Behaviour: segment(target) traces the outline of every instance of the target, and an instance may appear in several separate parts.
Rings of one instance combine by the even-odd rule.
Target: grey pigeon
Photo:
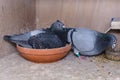
[[[41,29],[39,30],[35,30],[21,34],[11,36],[7,35],[4,36],[4,40],[6,40],[14,43],[21,46],[28,48],[40,49],[51,48],[56,48],[64,46],[64,45],[57,35],[53,33],[48,29]]]
[[[63,44],[61,40],[60,40],[58,36],[51,32],[47,32],[45,33],[41,33],[38,35],[37,35],[30,37],[30,40],[29,38],[28,42],[32,47],[34,49],[46,49],[47,48],[48,49],[57,48],[65,46],[65,44]]]
[[[37,35],[41,33],[45,33],[45,30],[44,32],[41,28],[40,30],[35,30],[28,32],[20,34],[15,35],[17,34],[10,36],[12,35],[6,35],[4,36],[4,40],[6,40],[14,43],[21,46],[28,48],[32,48],[32,46],[28,44],[28,41],[30,37]]]
[[[61,28],[56,26],[54,26],[52,30],[60,37],[62,37],[58,35],[60,34],[60,32],[64,34],[61,34],[65,37],[63,38],[65,42],[67,39],[67,43],[68,42],[72,44],[72,49],[73,47],[74,53],[78,56],[80,56],[80,54],[83,55],[90,56],[97,55],[99,54],[107,48],[110,47],[115,48],[117,41],[116,37],[112,34],[107,34],[103,33],[93,30],[85,28],[65,28],[61,26]],[[67,35],[67,37],[65,36],[63,35]],[[59,23],[62,24],[62,22]],[[59,33],[57,33],[58,31]]]

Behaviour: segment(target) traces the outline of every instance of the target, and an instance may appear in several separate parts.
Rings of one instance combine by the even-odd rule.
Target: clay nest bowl
[[[66,44],[64,47],[49,49],[35,49],[25,48],[18,45],[17,44],[17,49],[24,58],[31,61],[39,63],[47,63],[57,61],[63,58],[67,55],[71,48],[71,45],[70,44]]]
[[[107,49],[105,52],[105,57],[110,60],[119,61],[120,61],[120,50],[115,50]]]

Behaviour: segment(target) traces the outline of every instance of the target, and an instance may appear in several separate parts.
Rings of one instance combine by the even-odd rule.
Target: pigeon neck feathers
[[[69,43],[68,39],[68,35],[69,31],[73,28],[63,28],[63,30],[57,30],[53,31],[61,40],[63,43],[64,44]]]
[[[63,23],[59,20],[58,20],[52,24],[50,28],[50,30],[56,34],[62,41],[65,45],[67,42],[67,36],[69,29],[64,27],[64,23]]]
[[[117,39],[115,35],[111,34],[109,34],[111,41],[110,39],[110,44],[114,50],[114,48],[115,48],[117,43]]]
[[[99,37],[103,39],[104,41],[109,42],[109,47],[111,47],[115,44],[117,43],[117,38],[112,34],[107,34],[101,33],[100,32]]]

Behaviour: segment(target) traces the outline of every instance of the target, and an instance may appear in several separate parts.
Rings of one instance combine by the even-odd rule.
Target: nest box
[[[109,32],[111,30],[120,30],[120,18],[112,18],[111,21],[111,27],[108,29],[107,30],[105,33]]]

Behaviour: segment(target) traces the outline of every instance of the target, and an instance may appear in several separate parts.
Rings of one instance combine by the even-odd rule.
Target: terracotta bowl
[[[17,49],[24,58],[31,61],[39,63],[42,62],[40,63],[45,63],[57,61],[61,59],[66,56],[70,49],[71,49],[71,45],[69,44],[68,44],[64,47],[49,49],[35,49],[25,48],[18,45],[17,44]]]
[[[119,61],[120,61],[120,51],[118,50],[115,51],[111,50],[109,50],[109,49],[105,51],[105,57],[110,60]]]

